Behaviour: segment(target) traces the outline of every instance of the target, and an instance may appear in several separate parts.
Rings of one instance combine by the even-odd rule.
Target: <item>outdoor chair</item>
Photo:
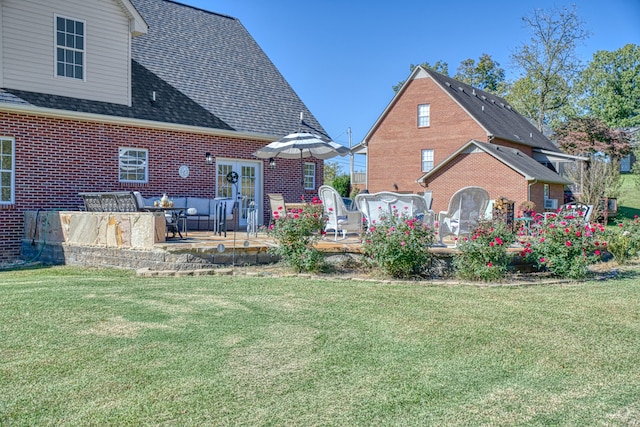
[[[433,223],[433,212],[428,209],[426,201],[423,196],[416,194],[405,194],[390,192],[379,192],[371,194],[358,194],[355,199],[355,203],[359,211],[361,211],[368,226],[375,224],[392,215],[402,215],[411,218],[415,218],[429,225]]]
[[[360,212],[347,209],[341,196],[332,186],[324,185],[319,188],[318,193],[320,200],[322,201],[324,213],[327,219],[324,230],[326,231],[330,230],[334,230],[334,241],[337,241],[338,233],[341,232],[344,239],[347,232],[361,232],[362,215]]]
[[[438,216],[439,222],[439,236],[440,244],[445,245],[444,240],[453,238],[453,244],[448,246],[456,246],[458,238],[471,232],[480,218],[485,217],[490,199],[489,193],[484,188],[475,186],[460,188],[450,199],[448,210],[440,212]]]
[[[585,223],[589,222],[591,214],[593,211],[594,206],[578,202],[563,204],[556,212],[545,212],[544,217],[547,218],[550,216],[554,216],[561,212],[564,215],[573,215],[577,217],[582,217]]]
[[[283,195],[279,193],[271,193],[267,195],[269,199],[270,209],[270,224],[273,224],[275,220],[275,216],[276,216],[275,212],[279,212],[282,214],[286,215],[287,210]]]

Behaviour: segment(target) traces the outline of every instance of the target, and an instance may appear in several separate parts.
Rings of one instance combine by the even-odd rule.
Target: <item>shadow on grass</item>
[[[640,208],[635,208],[623,206],[619,206],[618,209],[618,217],[619,219],[624,218],[628,218],[632,219],[636,216],[640,216]]]

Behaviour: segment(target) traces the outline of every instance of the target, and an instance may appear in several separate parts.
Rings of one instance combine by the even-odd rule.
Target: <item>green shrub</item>
[[[277,246],[269,248],[269,253],[277,255],[288,265],[298,272],[316,272],[323,266],[324,256],[314,245],[322,234],[325,222],[323,214],[323,206],[319,198],[314,198],[311,203],[306,204],[303,208],[274,214],[274,223],[269,227],[269,232],[276,242]]]
[[[565,213],[560,213],[544,218],[539,218],[534,227],[535,231],[533,240],[523,249],[523,254],[540,267],[560,277],[576,279],[582,279],[587,275],[589,266],[601,259],[601,253],[606,247],[604,228],[601,224],[593,224],[585,223],[583,218]]]
[[[431,254],[428,248],[435,242],[435,235],[433,229],[417,220],[400,214],[396,211],[388,218],[382,218],[376,225],[371,224],[364,234],[363,243],[363,252],[385,273],[396,278],[406,278],[424,275],[428,270],[431,264]]]
[[[611,254],[616,262],[621,265],[626,263],[630,259],[636,257],[640,252],[640,220],[636,215],[633,219],[624,218],[617,223],[617,227],[606,228],[604,235],[607,243],[606,248],[607,252]]]
[[[458,240],[458,248],[461,252],[454,256],[453,265],[457,277],[468,280],[494,281],[502,279],[508,271],[511,259],[507,251],[507,247],[514,242],[514,233],[507,228],[504,222],[498,221],[481,221],[469,236]]]
[[[349,197],[350,193],[350,176],[346,174],[342,174],[344,175],[339,175],[334,178],[331,185],[342,197]]]

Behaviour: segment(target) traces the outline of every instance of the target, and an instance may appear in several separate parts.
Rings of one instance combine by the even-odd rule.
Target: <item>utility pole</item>
[[[351,128],[349,127],[347,131],[349,140],[350,158],[350,187],[353,187],[354,179],[354,155],[352,151],[351,152],[352,146],[352,137]]]

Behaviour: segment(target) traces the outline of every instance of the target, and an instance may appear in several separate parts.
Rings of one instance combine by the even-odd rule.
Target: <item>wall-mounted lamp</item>
[[[207,165],[211,165],[214,163],[214,159],[213,155],[209,152],[206,152],[205,156],[205,160]]]
[[[274,158],[270,158],[269,161],[269,166],[271,169],[275,169],[276,165],[276,162]]]

